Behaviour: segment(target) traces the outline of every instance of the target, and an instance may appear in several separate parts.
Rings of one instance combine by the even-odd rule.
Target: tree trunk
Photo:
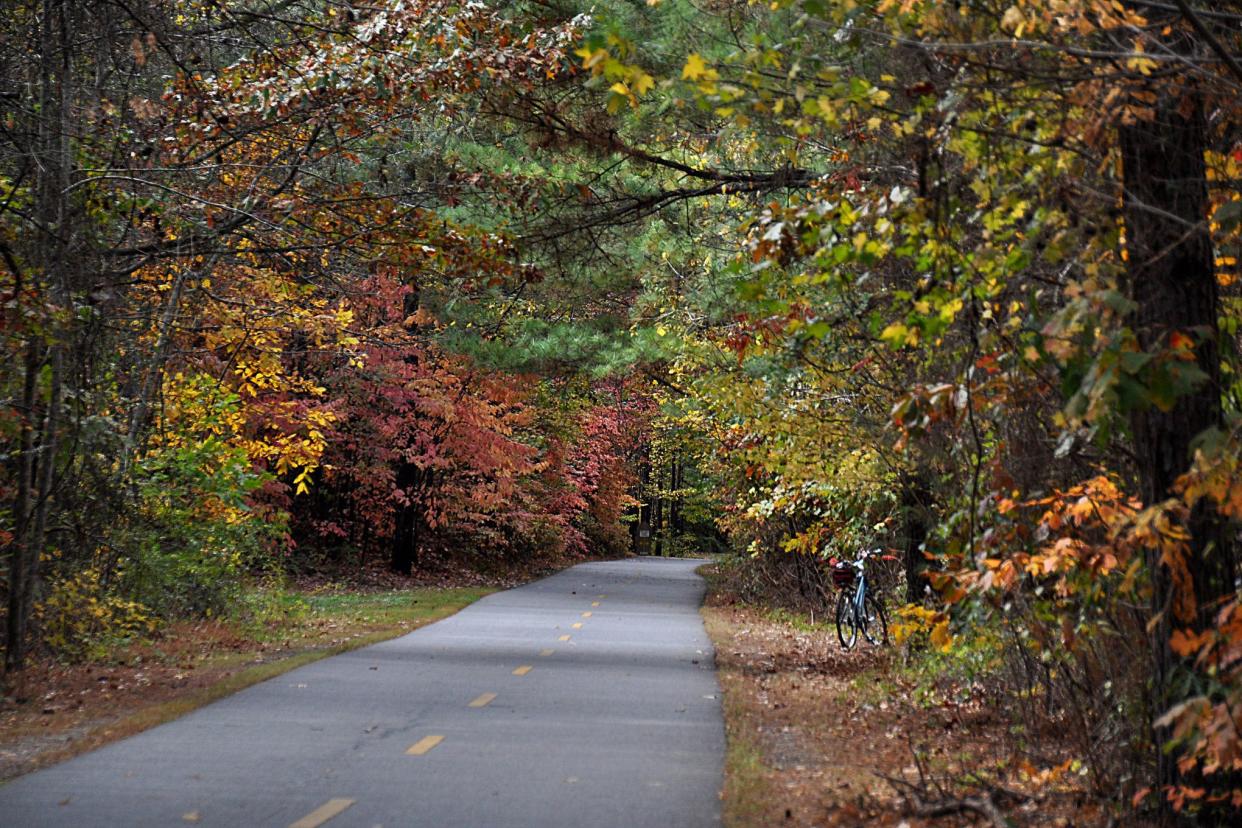
[[[682,476],[683,472],[682,465],[679,461],[678,453],[674,451],[671,462],[671,488],[672,494],[670,504],[670,530],[675,535],[681,535],[684,530],[684,524],[680,491],[682,483]]]
[[[396,525],[391,549],[390,566],[397,573],[408,576],[412,574],[413,569],[418,560],[419,527],[421,522],[416,506],[412,504],[399,508],[396,520]]]
[[[410,575],[418,562],[418,546],[420,541],[422,521],[422,514],[418,496],[424,476],[422,470],[411,464],[405,464],[398,473],[397,486],[406,492],[409,502],[398,509],[396,517],[390,557],[390,567],[399,574]]]
[[[1131,297],[1137,304],[1132,321],[1141,349],[1152,354],[1168,347],[1171,334],[1178,332],[1194,339],[1196,363],[1208,379],[1180,397],[1169,412],[1152,407],[1132,416],[1133,438],[1143,501],[1149,506],[1170,497],[1173,484],[1189,467],[1192,443],[1203,431],[1221,424],[1220,373],[1217,341],[1218,293],[1211,240],[1206,222],[1208,203],[1205,165],[1206,127],[1201,101],[1191,92],[1176,101],[1166,97],[1157,105],[1154,119],[1120,127],[1119,140],[1123,166],[1125,234]],[[1191,516],[1188,558],[1197,609],[1195,618],[1176,619],[1171,608],[1175,584],[1156,550],[1149,554],[1154,622],[1151,641],[1153,659],[1152,714],[1157,717],[1179,700],[1175,672],[1190,666],[1178,664],[1168,645],[1173,625],[1203,628],[1212,625],[1212,616],[1222,598],[1233,593],[1235,565],[1217,514],[1200,508]],[[1179,784],[1178,753],[1158,750],[1158,782],[1162,785]],[[1155,733],[1158,746],[1167,741],[1168,733]]]
[[[123,480],[127,478],[149,420],[151,403],[161,388],[166,363],[188,271],[184,268],[179,268],[159,323],[159,332],[156,344],[151,353],[151,359],[140,386],[134,406],[131,411],[120,462],[120,475]],[[203,271],[210,272],[210,263]],[[209,261],[214,262],[214,255]]]
[[[653,539],[649,536],[652,528],[652,509],[649,495],[651,470],[650,461],[649,447],[644,446],[638,474],[638,484],[635,498],[638,502],[638,519],[632,529],[632,535],[635,552],[642,554],[650,554],[652,550],[651,546]],[[644,528],[649,532],[648,536],[644,538],[642,534]]]
[[[24,418],[18,463],[20,469],[15,537],[11,543],[5,671],[21,669],[26,657],[29,617],[37,592],[36,588],[52,502],[61,427],[60,414],[65,350],[72,337],[72,322],[52,319],[48,323],[49,336],[35,329],[27,343],[26,375],[23,388]],[[34,210],[40,230],[30,260],[36,263],[40,272],[31,277],[54,309],[66,309],[70,306],[72,241],[75,234],[68,196],[72,161],[70,134],[72,89],[71,7],[67,0],[44,0],[40,36],[40,64]],[[39,389],[38,375],[50,363],[47,390]],[[40,413],[40,397],[46,393],[46,402]]]
[[[653,545],[653,554],[658,555],[664,555],[663,534],[663,499],[658,493],[653,501],[651,512],[651,530]],[[657,486],[661,482],[657,477]]]
[[[26,635],[31,589],[28,579],[32,576],[32,561],[37,557],[31,533],[35,494],[35,439],[38,404],[38,391],[36,379],[42,364],[43,343],[36,337],[27,343],[22,403],[23,417],[18,457],[18,484],[14,507],[15,533],[11,543],[8,567],[8,600],[7,605],[5,667],[6,671],[20,669],[24,660]]]
[[[900,504],[903,523],[903,548],[906,582],[906,602],[912,604],[923,602],[925,595],[927,560],[924,555],[924,545],[930,531],[930,513],[931,493],[926,473],[921,470],[909,475],[902,475]]]

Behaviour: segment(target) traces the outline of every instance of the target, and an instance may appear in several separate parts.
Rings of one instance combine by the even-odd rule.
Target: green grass
[[[374,632],[389,628],[396,634],[415,625],[431,622],[457,611],[494,590],[487,588],[429,588],[376,592],[353,592],[343,591],[308,593],[275,589],[258,590],[251,594],[238,622],[247,637],[259,643],[282,641],[294,642],[335,629]]]
[[[764,609],[763,613],[767,620],[788,626],[800,632],[809,633],[823,633],[835,631],[835,623],[830,613],[814,615],[795,611],[782,607]]]
[[[894,678],[892,662],[887,662],[882,666],[871,667],[857,674],[849,680],[850,698],[859,703],[876,705],[899,696],[903,693],[901,686]]]
[[[313,595],[306,598],[312,616],[346,619],[367,623],[397,623],[403,621],[424,620],[443,613],[455,611],[495,590],[487,588],[458,588],[448,589],[423,588],[390,592],[368,593],[351,593],[345,592]]]
[[[729,734],[725,759],[726,788],[723,821],[727,826],[743,826],[760,825],[771,816],[772,804],[769,800],[772,790],[768,777],[770,769],[764,764],[760,751],[744,736],[734,731]]]

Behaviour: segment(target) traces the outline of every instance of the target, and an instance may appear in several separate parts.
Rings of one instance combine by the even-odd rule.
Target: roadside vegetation
[[[812,620],[809,614],[741,598],[735,573],[715,565],[705,572],[710,590],[702,612],[714,646],[726,720],[727,744],[724,814],[726,826],[908,826],[956,825],[1047,826],[1107,825],[1116,806],[1110,790],[1100,788],[1098,773],[1079,758],[1091,747],[1068,719],[1037,696],[1025,698],[1001,676],[979,668],[977,654],[957,649],[943,652],[909,636],[884,649],[863,644],[848,653],[840,648],[830,619]],[[1156,824],[1132,815],[1126,825]]]

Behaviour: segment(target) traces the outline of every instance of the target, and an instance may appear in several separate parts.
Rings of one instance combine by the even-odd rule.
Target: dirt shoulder
[[[1077,826],[1110,824],[1106,804],[1085,795],[1073,765],[1046,739],[1041,748],[1047,753],[1042,771],[1022,750],[1021,731],[1010,718],[984,699],[972,699],[959,687],[938,691],[897,648],[842,650],[830,628],[790,614],[775,613],[741,603],[707,570],[711,586],[702,614],[714,645],[725,714],[728,746],[724,798],[725,824],[734,828],[754,826],[893,826],[899,828],[966,825]]]

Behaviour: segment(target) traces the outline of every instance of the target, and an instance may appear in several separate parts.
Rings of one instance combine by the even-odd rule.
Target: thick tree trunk
[[[1205,166],[1206,128],[1201,102],[1192,96],[1160,102],[1154,119],[1119,128],[1125,192],[1124,211],[1130,294],[1137,305],[1132,322],[1142,349],[1150,353],[1169,347],[1170,336],[1177,332],[1194,339],[1197,366],[1208,377],[1167,411],[1151,407],[1132,416],[1134,444],[1144,503],[1151,505],[1169,497],[1176,479],[1190,467],[1192,441],[1202,432],[1221,423],[1220,374],[1217,341],[1218,295],[1211,240],[1206,221],[1208,204]],[[1155,619],[1151,643],[1153,658],[1152,711],[1157,717],[1177,701],[1174,674],[1180,668],[1168,645],[1172,626],[1208,627],[1221,599],[1234,591],[1234,561],[1217,515],[1200,509],[1191,518],[1188,556],[1197,607],[1196,618],[1175,619],[1172,606],[1174,586],[1169,569],[1159,562],[1159,552],[1152,552],[1148,562],[1152,575],[1152,609]],[[1158,752],[1158,781],[1163,785],[1178,784],[1177,753]],[[1155,733],[1158,744],[1167,740],[1167,734]]]

